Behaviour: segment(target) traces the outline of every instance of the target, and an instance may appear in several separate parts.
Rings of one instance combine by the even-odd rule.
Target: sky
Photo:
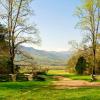
[[[40,34],[39,32],[42,41],[40,46],[39,47],[35,46],[34,47],[42,50],[53,51],[66,51],[70,50],[70,45],[67,43],[72,40],[81,41],[82,37],[82,32],[81,34],[80,30],[76,29],[75,26],[79,20],[74,14],[75,12],[76,7],[80,5],[80,0],[34,0],[34,2],[32,2],[32,9],[34,10],[35,14],[35,16],[31,19],[37,24],[38,30],[39,28]]]

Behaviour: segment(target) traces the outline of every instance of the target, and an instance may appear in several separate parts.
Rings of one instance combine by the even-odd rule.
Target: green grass
[[[49,70],[48,73],[50,75],[67,75],[68,73],[64,70]]]
[[[83,80],[90,81],[91,80],[91,76],[89,75],[81,75],[71,74],[67,74],[66,77],[69,78],[73,79],[74,80]]]
[[[1,82],[0,85],[0,100],[100,100],[100,87],[88,87],[72,89],[55,89],[52,85],[52,76],[57,75],[62,75],[66,77],[68,77],[74,79],[81,79],[86,80],[87,78],[87,81],[89,77],[85,76],[78,76],[73,74],[69,74],[62,70],[56,71],[58,70],[51,70],[53,71],[49,71],[47,76],[47,80],[45,81],[40,82],[40,81],[23,82]]]
[[[51,70],[47,72],[49,73],[48,74],[52,76],[59,75],[64,76],[71,79],[76,80],[82,80],[91,81],[91,75],[79,75],[71,73],[69,73],[64,70]],[[95,81],[97,82],[100,82],[100,77],[99,80]]]
[[[47,73],[50,75],[55,76],[56,75],[60,75],[64,76],[68,78],[70,78],[74,80],[85,80],[90,81],[91,80],[91,76],[89,75],[83,75],[79,76],[81,75],[71,74],[69,73],[64,70],[51,70]]]
[[[0,100],[100,100],[100,94],[99,96],[100,90],[100,88],[88,88],[72,89],[63,89],[59,90],[55,89],[49,85],[52,83],[50,81],[42,82],[38,82],[34,81],[32,82],[14,82],[0,83]]]

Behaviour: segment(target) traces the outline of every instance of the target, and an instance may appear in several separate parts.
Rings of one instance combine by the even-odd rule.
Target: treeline
[[[74,53],[69,59],[67,65],[68,66],[67,69],[69,72],[74,72],[78,74],[86,74],[90,75],[92,73],[93,63],[93,56],[91,47],[87,48],[86,50],[86,48],[82,50],[78,50],[74,52]],[[100,74],[100,44],[97,45],[96,54],[96,61],[95,72],[96,74]]]

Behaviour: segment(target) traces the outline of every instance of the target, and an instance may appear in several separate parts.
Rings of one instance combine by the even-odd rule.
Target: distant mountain
[[[66,51],[62,52],[50,51],[38,50],[31,47],[20,46],[19,49],[25,53],[26,54],[32,57],[34,57],[34,58],[37,62],[39,64],[44,65],[48,65],[59,66],[66,65],[67,61],[69,57],[70,55],[71,57],[72,52],[68,51],[64,52]]]

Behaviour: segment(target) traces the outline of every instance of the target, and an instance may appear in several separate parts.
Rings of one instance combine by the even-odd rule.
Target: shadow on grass
[[[43,81],[45,82],[37,81],[33,81],[29,82],[6,82],[0,83],[0,90],[3,89],[1,90],[6,89],[20,90],[23,89],[21,90],[26,90],[37,89],[46,88],[50,86],[50,81]]]

